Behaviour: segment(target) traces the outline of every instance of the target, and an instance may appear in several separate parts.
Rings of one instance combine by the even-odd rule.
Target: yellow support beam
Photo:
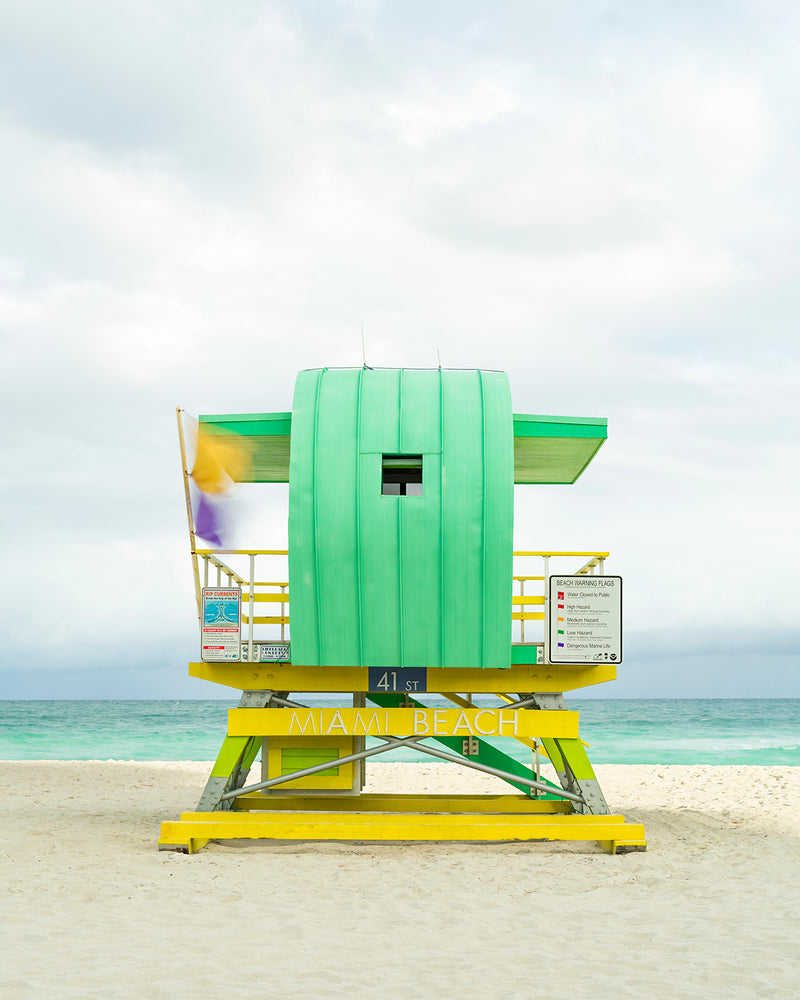
[[[514,551],[514,556],[525,557],[567,557],[590,556],[596,559],[604,559],[609,557],[610,552],[594,552],[572,551],[526,551]]]
[[[273,550],[251,549],[242,550],[217,548],[219,549],[196,549],[197,554],[203,556],[238,555],[244,555],[248,556],[253,555],[284,556],[288,556],[288,550]],[[582,555],[591,553],[578,553]]]
[[[603,663],[595,665],[514,664],[508,669],[445,669],[429,668],[427,672],[427,690],[432,691],[458,691],[478,693],[492,693],[501,690],[549,692],[563,692],[610,681],[616,678],[616,665]],[[365,692],[369,690],[368,667],[301,666],[286,662],[255,663],[191,662],[188,667],[190,676],[242,690],[285,690],[299,692]]]
[[[269,810],[309,810],[394,812],[429,813],[454,812],[504,814],[569,814],[572,806],[565,800],[537,799],[522,795],[509,794],[409,793],[362,793],[357,796],[290,795],[273,792],[254,792],[238,797],[234,803],[236,811]]]
[[[579,713],[569,711],[536,712],[506,709],[473,708],[463,709],[431,708],[342,708],[323,707],[319,708],[239,708],[228,710],[228,732],[230,736],[298,736],[319,738],[340,735],[368,735],[438,737],[479,737],[502,736],[550,737],[577,740]]]
[[[189,836],[180,829],[175,836],[165,835],[164,830],[165,824],[162,824],[162,834],[158,841],[158,850],[163,851],[183,851],[191,855],[197,853],[209,843],[208,838],[200,837],[193,837]],[[180,824],[173,824],[173,826],[180,827]]]

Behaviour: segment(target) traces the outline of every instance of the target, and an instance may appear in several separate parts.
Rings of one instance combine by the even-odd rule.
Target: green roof
[[[514,452],[514,482],[520,484],[568,484],[576,481],[607,438],[607,419],[598,418],[513,414]],[[234,433],[247,438],[252,451],[252,465],[245,482],[289,482],[290,437],[292,414],[288,412],[239,414],[201,415],[199,419],[207,432]]]

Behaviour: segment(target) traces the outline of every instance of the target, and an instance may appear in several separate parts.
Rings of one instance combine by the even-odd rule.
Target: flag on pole
[[[194,530],[196,536],[218,547],[227,546],[230,529],[229,506],[228,502],[232,485],[245,479],[250,466],[250,454],[244,439],[232,434],[210,433],[200,425],[196,434],[196,456],[190,475],[199,492],[199,497],[196,505]]]
[[[195,535],[217,547],[225,547],[222,536],[226,533],[223,523],[224,519],[214,503],[209,499],[207,495],[201,492],[196,506],[195,517]]]

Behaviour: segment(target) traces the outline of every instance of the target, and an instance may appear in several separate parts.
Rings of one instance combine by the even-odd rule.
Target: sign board
[[[368,692],[393,692],[410,693],[427,692],[427,668],[401,668],[391,669],[383,667],[368,667]]]
[[[253,641],[252,646],[252,656],[248,655],[249,642],[245,641],[242,645],[242,660],[254,662],[287,662],[291,660],[290,641],[273,641],[263,642]]]
[[[241,590],[237,588],[217,588],[207,587],[202,589],[201,652],[203,661],[240,661],[241,626]]]
[[[487,736],[577,738],[579,713],[574,711],[530,711],[511,709],[380,708],[323,708],[255,709],[257,708],[230,709],[228,716],[228,732],[230,736],[247,735],[273,736],[278,735],[310,738],[352,735],[379,735],[433,737],[482,737]]]
[[[550,663],[578,664],[619,663],[622,659],[622,578],[618,576],[575,575],[571,576],[550,576],[548,587],[548,650]]]

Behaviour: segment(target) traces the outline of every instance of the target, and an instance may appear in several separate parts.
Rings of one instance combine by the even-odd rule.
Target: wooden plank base
[[[248,795],[245,810],[183,813],[179,822],[163,822],[158,849],[196,852],[209,841],[230,839],[379,842],[474,841],[490,842],[577,841],[599,842],[612,853],[646,848],[644,825],[626,822],[622,815],[581,815],[563,812],[563,804],[538,801],[522,796],[363,796],[349,798],[323,797],[309,801],[310,797],[280,796],[285,801],[254,804]],[[423,799],[425,812],[414,809]]]

